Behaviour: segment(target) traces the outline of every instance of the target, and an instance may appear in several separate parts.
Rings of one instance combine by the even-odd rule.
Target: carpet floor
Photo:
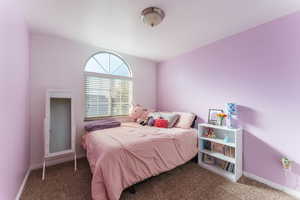
[[[199,167],[196,163],[188,162],[188,163],[170,171],[149,179],[135,186],[136,194],[131,194],[127,189],[122,193],[121,200],[295,200],[294,198],[282,192],[273,189],[265,185],[244,177],[241,178],[238,183],[234,183],[227,180],[206,170]],[[78,159],[78,171],[74,174],[72,162],[65,163],[47,168],[45,181],[41,181],[41,170],[35,170],[31,172],[24,189],[21,200],[91,200],[91,195],[90,191],[91,185],[91,175],[88,163],[86,159]]]

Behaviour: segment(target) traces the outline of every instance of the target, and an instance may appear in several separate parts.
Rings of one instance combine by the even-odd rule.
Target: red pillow
[[[164,128],[168,128],[168,120],[162,119],[156,119],[154,123],[154,126],[157,127]]]

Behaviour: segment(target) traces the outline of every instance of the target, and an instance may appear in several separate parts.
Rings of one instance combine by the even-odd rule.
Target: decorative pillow
[[[142,116],[144,112],[144,108],[140,105],[135,105],[132,109],[129,116],[131,118],[135,121],[141,116]]]
[[[180,116],[180,115],[174,113],[162,112],[160,114],[162,118],[168,121],[168,128],[173,128],[178,120]]]
[[[160,112],[150,112],[148,115],[148,117],[153,117],[155,119],[159,119],[161,116]]]
[[[186,129],[191,128],[191,126],[194,120],[196,115],[192,113],[184,112],[174,112],[174,114],[178,114],[180,116],[178,121],[175,125],[175,127],[180,128]]]
[[[114,119],[104,119],[102,120],[98,120],[88,124],[84,127],[87,132],[89,132],[99,130],[111,128],[119,127],[121,124],[122,123]]]
[[[150,126],[154,126],[155,120],[153,117],[149,117],[148,120],[147,125]]]
[[[156,127],[163,128],[168,128],[168,121],[164,119],[156,119],[154,123],[155,128]]]

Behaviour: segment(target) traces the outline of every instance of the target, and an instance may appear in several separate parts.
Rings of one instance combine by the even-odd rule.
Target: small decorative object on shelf
[[[221,109],[209,109],[208,120],[208,124],[217,125],[218,121],[218,119],[217,114],[219,113],[223,113],[225,112]]]
[[[288,158],[284,157],[281,159],[281,163],[284,169],[290,169],[292,165],[292,160],[291,162]]]
[[[224,125],[224,120],[227,116],[227,114],[223,113],[218,113],[216,114],[218,118],[217,122],[218,121],[217,125],[222,126]]]
[[[214,129],[210,128],[208,128],[206,133],[204,135],[205,137],[210,138],[215,138],[216,137],[214,131]]]
[[[211,165],[215,164],[215,158],[206,154],[203,156],[203,162],[207,164]]]
[[[233,122],[236,122],[237,120],[237,104],[235,103],[227,103],[226,106],[226,111],[228,115],[227,121],[226,123],[227,127],[232,128],[236,128],[237,126],[237,124]]]
[[[224,138],[224,142],[227,143],[229,143],[229,137],[226,135]]]

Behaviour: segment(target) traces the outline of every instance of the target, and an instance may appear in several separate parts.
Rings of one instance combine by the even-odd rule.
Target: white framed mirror
[[[76,132],[75,130],[74,107],[74,100],[72,92],[67,90],[47,90],[46,97],[45,109],[44,128],[44,156],[43,177],[44,180],[45,168],[46,160],[57,157],[61,157],[65,155],[74,153],[75,169],[76,171],[76,161],[75,136]]]

